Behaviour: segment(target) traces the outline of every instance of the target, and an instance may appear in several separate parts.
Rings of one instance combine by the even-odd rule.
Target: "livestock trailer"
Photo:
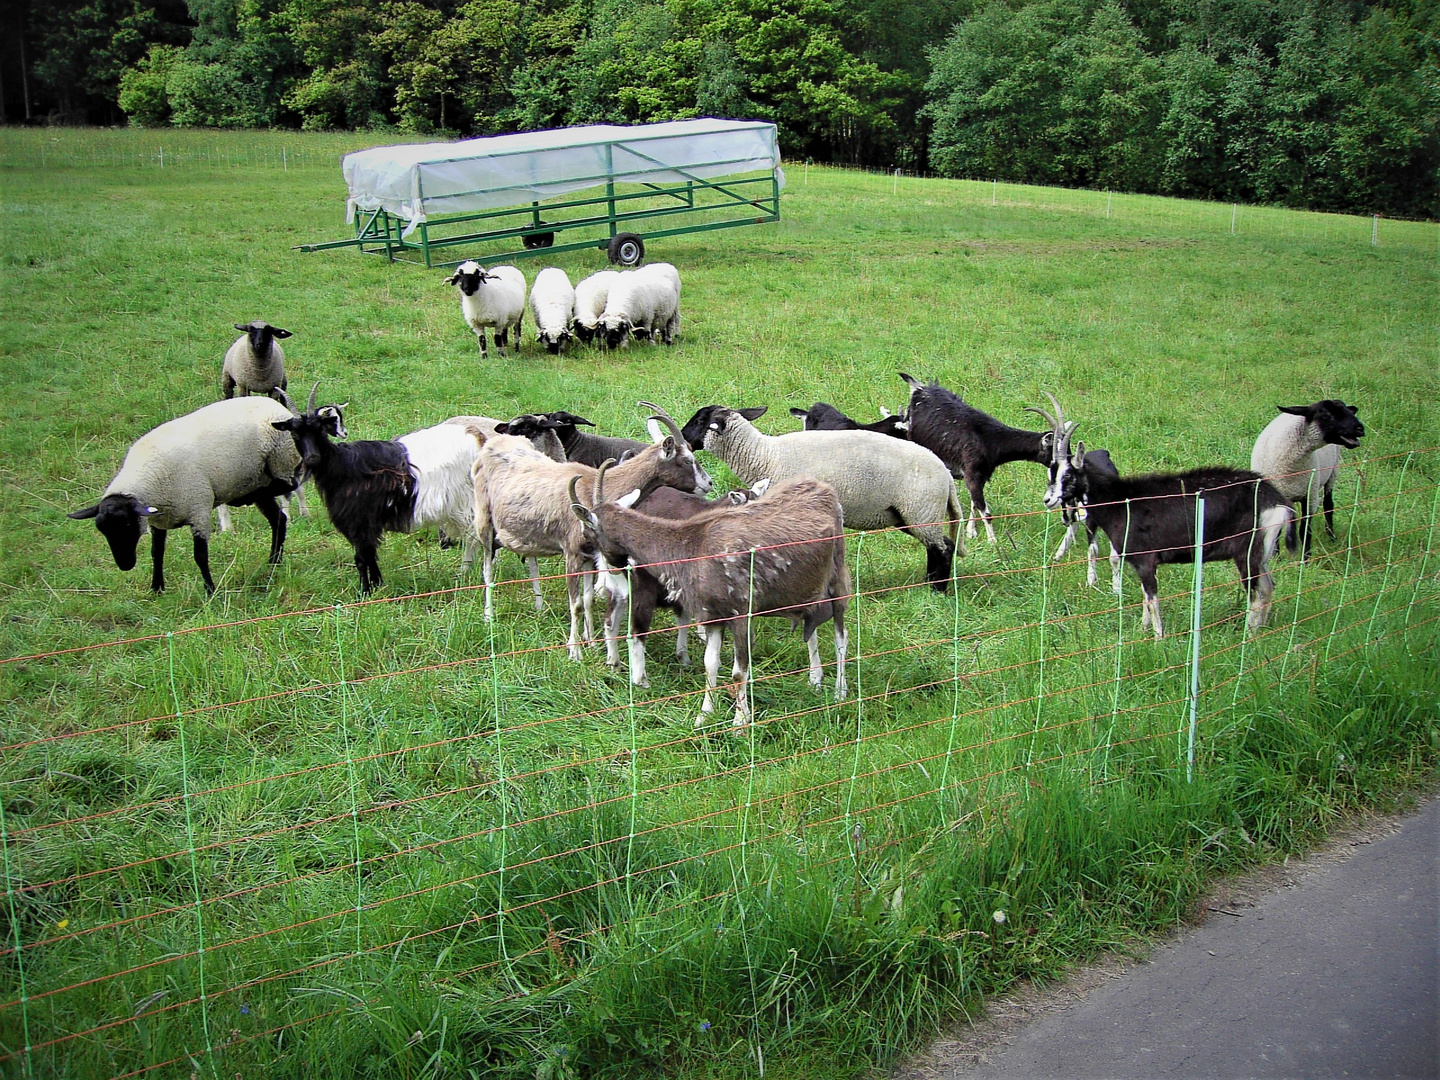
[[[489,245],[481,254],[487,263],[588,248],[606,249],[610,262],[629,267],[642,261],[646,239],[778,221],[784,179],[774,124],[750,121],[697,119],[635,126],[599,125],[518,133],[456,142],[384,146],[345,155],[342,168],[348,189],[347,219],[356,233],[352,238],[298,246],[303,252],[348,247],[394,260],[422,261],[426,267],[452,265],[470,256],[454,249]],[[575,238],[555,243],[568,232]]]

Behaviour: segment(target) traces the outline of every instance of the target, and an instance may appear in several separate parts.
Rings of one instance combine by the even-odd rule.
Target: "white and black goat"
[[[1331,539],[1335,539],[1333,490],[1339,466],[1341,447],[1354,449],[1365,434],[1365,426],[1358,418],[1358,408],[1335,399],[1326,399],[1308,406],[1277,406],[1279,413],[1260,434],[1252,451],[1251,469],[1268,479],[1289,501],[1299,505],[1298,527],[1303,534],[1303,557],[1308,558],[1311,547],[1311,519],[1310,500],[1318,494],[1322,496],[1327,532]],[[1292,525],[1287,541],[1294,548],[1296,526]]]
[[[393,440],[330,441],[331,421],[314,403],[317,384],[312,388],[305,413],[271,425],[291,434],[304,466],[320,493],[333,526],[353,545],[362,595],[383,584],[376,553],[384,532],[408,532],[431,525],[443,526],[452,536],[467,535],[462,570],[473,563],[475,540],[470,529],[470,471],[484,433],[476,429],[443,423]]]
[[[634,489],[613,503],[603,497],[604,469],[597,473],[591,506],[585,505],[571,480],[572,509],[608,564],[642,566],[651,571],[705,637],[706,688],[697,727],[713,715],[724,629],[731,626],[735,645],[735,726],[747,724],[752,616],[771,615],[803,622],[803,634],[811,655],[811,682],[818,686],[822,677],[815,640],[817,626],[833,618],[835,629],[837,701],[846,697],[845,663],[847,639],[844,620],[851,592],[840,503],[833,486],[808,477],[773,485],[764,498],[735,507],[719,508],[679,521],[651,517],[632,508],[643,493]]]
[[[553,429],[562,444],[567,460],[578,462],[597,468],[607,460],[619,460],[628,453],[644,449],[649,444],[635,439],[605,436],[578,430],[578,425],[595,427],[594,422],[564,410],[558,410],[542,415],[553,423]]]
[[[472,469],[475,531],[483,550],[487,621],[493,617],[493,565],[496,542],[523,557],[564,555],[571,618],[568,642],[570,658],[581,660],[580,617],[583,609],[585,641],[595,641],[592,621],[593,575],[587,572],[592,560],[580,525],[571,513],[567,486],[573,476],[592,484],[597,470],[578,462],[557,463],[544,456],[525,439],[512,435],[499,434],[486,439]],[[647,493],[660,485],[707,492],[712,484],[668,415],[657,410],[654,419],[664,422],[672,431],[656,444],[644,448],[615,469],[621,483]]]
[[[1045,466],[1050,462],[1050,452],[1045,433],[1013,428],[965,402],[957,395],[936,383],[925,384],[904,373],[899,374],[912,390],[906,414],[909,424],[909,439],[933,451],[946,465],[954,477],[962,480],[970,496],[971,510],[966,523],[966,537],[977,537],[977,522],[983,520],[989,542],[995,542],[996,534],[983,490],[998,466],[1015,461],[1030,461]]]
[[[905,417],[885,413],[880,420],[868,423],[857,422],[829,403],[816,401],[807,411],[796,407],[789,408],[791,415],[802,421],[802,430],[869,430],[901,439],[909,439],[908,422]]]
[[[657,609],[671,610],[676,618],[677,640],[675,654],[682,666],[688,665],[688,622],[680,604],[648,569],[628,566],[617,568],[606,565],[602,556],[598,561],[602,574],[601,580],[610,600],[606,620],[606,664],[614,669],[619,667],[618,640],[626,623],[631,683],[641,686],[649,686],[646,670],[646,642]],[[712,501],[701,494],[660,486],[634,505],[634,509],[649,516],[671,520],[682,520],[719,508],[741,505],[761,496],[769,486],[769,480],[763,480],[749,488],[731,491]],[[817,664],[819,653],[811,653]]]
[[[1044,499],[1047,509],[1068,508],[1084,513],[1087,526],[1092,520],[1139,575],[1143,596],[1142,629],[1152,623],[1157,640],[1163,633],[1156,577],[1158,564],[1194,562],[1198,497],[1204,497],[1202,562],[1233,558],[1249,604],[1249,627],[1262,627],[1267,620],[1275,587],[1267,566],[1274,554],[1282,531],[1294,519],[1294,511],[1272,485],[1253,472],[1216,467],[1174,474],[1152,474],[1123,477],[1089,467],[1083,441],[1071,451],[1071,438],[1077,424],[1066,420],[1054,396],[1055,416],[1035,409],[1052,422],[1050,479]]]

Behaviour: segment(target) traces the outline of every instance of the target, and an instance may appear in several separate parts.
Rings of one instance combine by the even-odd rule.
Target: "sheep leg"
[[[223,399],[231,399],[234,395],[237,383],[228,370],[222,373],[222,395]]]
[[[151,527],[152,539],[152,576],[151,589],[157,593],[162,593],[165,587],[164,582],[163,567],[165,547],[168,534],[166,530]]]
[[[1326,484],[1323,489],[1322,496],[1323,508],[1326,524],[1326,530],[1330,539],[1334,540],[1336,536],[1334,526],[1334,512],[1335,508],[1332,484]]]
[[[935,591],[945,593],[948,589],[954,559],[955,545],[948,537],[941,536],[937,544],[933,546],[926,544],[927,556],[927,565],[926,578]]]
[[[213,595],[215,588],[210,568],[208,550],[208,537],[192,529],[193,537],[193,553],[195,561],[200,571],[206,587],[207,595]],[[163,590],[163,580],[160,586]]]
[[[718,674],[721,658],[721,648],[723,640],[723,629],[721,624],[698,627],[698,631],[705,640],[705,650],[704,659],[706,675],[706,687],[702,702],[700,715],[695,720],[695,727],[703,727],[714,714],[713,694],[718,684]]]
[[[1291,528],[1299,529],[1299,542],[1301,546],[1301,559],[1308,561],[1311,553],[1311,519],[1309,507],[1309,498],[1303,496],[1298,500],[1299,514]]]
[[[482,361],[488,360],[485,329],[483,327],[474,329],[477,336],[480,354]],[[499,344],[497,336],[497,345]]]
[[[224,533],[232,531],[232,522],[228,505],[222,503],[216,507],[217,519],[217,525],[220,532]]]
[[[287,518],[281,511],[278,503],[273,496],[257,498],[255,505],[270,524],[272,534],[272,538],[269,562],[274,565],[280,562],[287,530]]]

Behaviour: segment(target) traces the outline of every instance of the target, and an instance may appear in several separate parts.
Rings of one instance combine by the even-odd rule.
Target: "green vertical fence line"
[[[860,616],[862,583],[862,561],[863,545],[866,533],[858,533],[856,548],[856,559],[854,581],[854,645],[852,652],[855,660],[856,690],[855,742],[852,763],[852,775],[847,792],[845,808],[845,825],[851,845],[852,860],[858,875],[858,840],[855,836],[851,820],[854,789],[858,778],[858,761],[862,732],[863,706],[864,696],[861,678],[861,653],[863,647]]]
[[[1421,567],[1417,573],[1411,597],[1406,610],[1405,627],[1407,634],[1410,625],[1412,612],[1418,596],[1419,589],[1427,571],[1429,558],[1431,553],[1437,510],[1440,506],[1440,483],[1437,483],[1431,511],[1430,520],[1427,527],[1425,547],[1422,557]]]
[[[1191,630],[1191,662],[1189,700],[1189,715],[1186,775],[1188,784],[1193,782],[1194,759],[1200,685],[1200,664],[1204,561],[1203,557],[1205,500],[1202,494],[1198,494],[1196,500],[1196,516]]]
[[[0,797],[0,852],[3,856],[7,902],[15,952],[24,1043],[23,1076],[33,1077],[32,1052],[28,1008],[29,995],[26,981],[20,924],[16,909],[14,882],[9,849],[8,828],[4,808],[4,799]]]
[[[497,879],[497,897],[496,914],[498,947],[506,975],[512,984],[519,988],[508,952],[504,926],[505,904],[505,875],[508,839],[508,797],[505,787],[499,677],[495,646],[495,619],[488,621],[488,644],[491,674],[492,712],[494,721],[497,787],[500,812],[500,863]]]
[[[212,1075],[217,1075],[208,1020],[208,998],[205,979],[205,943],[200,891],[198,881],[198,862],[195,849],[188,767],[188,755],[184,714],[181,708],[175,676],[174,649],[174,631],[167,633],[169,682],[179,734],[182,769],[182,797],[185,810],[185,825],[189,854],[198,942],[197,956],[199,991],[202,1024],[207,1056]]]
[[[1118,718],[1118,704],[1122,679],[1123,646],[1124,642],[1123,588],[1125,561],[1128,550],[1128,542],[1131,523],[1131,504],[1128,497],[1125,501],[1126,513],[1126,523],[1120,550],[1120,572],[1118,578],[1118,586],[1115,590],[1117,598],[1117,638],[1115,654],[1115,670],[1112,694],[1112,712],[1106,736],[1105,753],[1102,763],[1102,782],[1108,781],[1108,763],[1113,741],[1114,728]]]
[[[960,693],[960,663],[959,648],[960,626],[960,593],[956,568],[956,559],[952,558],[950,583],[953,602],[952,648],[952,714],[945,759],[942,768],[942,776],[937,793],[942,813],[944,813],[944,793],[946,788],[958,724]]]
[[[755,739],[756,719],[753,706],[753,652],[745,676],[744,692],[748,719],[747,727],[749,760],[748,764],[746,796],[742,814],[741,842],[740,846],[743,889],[748,892],[750,885],[748,870],[748,821],[752,807],[755,764]],[[740,922],[740,931],[744,948],[752,1002],[751,1023],[752,1027],[751,1042],[756,1057],[758,1076],[764,1077],[763,1043],[760,1033],[760,1000],[747,920],[747,910],[740,882],[735,879],[733,859],[731,860],[732,884],[736,891]],[[747,650],[752,643],[750,637],[750,626],[754,608],[754,567],[756,550],[753,546],[750,550],[750,569],[747,600],[747,614],[741,632],[746,635]]]
[[[1367,627],[1367,642],[1373,643],[1373,625],[1388,586],[1388,582],[1393,563],[1393,550],[1395,542],[1399,506],[1404,490],[1405,476],[1414,454],[1414,450],[1407,454],[1402,468],[1392,509],[1392,513],[1389,543],[1387,547],[1386,564],[1381,586],[1376,595],[1370,618]]]
[[[1361,470],[1357,469],[1354,494],[1352,501],[1352,511],[1346,533],[1346,559],[1342,576],[1340,596],[1335,606],[1335,612],[1330,632],[1327,636],[1324,662],[1328,663],[1331,649],[1337,630],[1347,588],[1353,549],[1353,531],[1359,507],[1361,482]]]
[[[630,768],[631,780],[630,809],[625,868],[626,902],[632,918],[635,912],[632,891],[632,877],[633,851],[638,813],[638,750],[632,652],[635,644],[633,618],[633,603],[634,589],[633,572],[628,565],[625,570],[627,614],[627,634],[626,665],[629,670],[626,677],[627,691],[627,711],[630,745]],[[599,583],[599,574],[597,570],[597,586]],[[616,645],[618,657],[618,641]]]
[[[1045,692],[1045,631],[1048,617],[1049,545],[1050,513],[1044,515],[1041,570],[1042,586],[1042,601],[1039,624],[1039,658],[1035,718],[1030,745],[1027,753],[1026,770],[1030,768],[1034,760],[1035,746],[1042,717]],[[1025,788],[1028,794],[1029,786]]]
[[[340,621],[344,607],[338,602],[334,607],[334,621],[336,637],[338,672],[338,685],[342,730],[342,742],[347,768],[347,782],[349,790],[356,888],[355,911],[355,956],[361,956],[363,949],[362,931],[363,889],[363,878],[361,862],[361,848],[358,830],[358,802],[355,771],[348,729],[348,698],[343,646],[343,635]]]
[[[1238,693],[1244,675],[1249,634],[1249,622],[1248,615],[1241,623],[1241,639],[1237,671],[1233,679],[1231,707],[1231,723],[1234,721],[1233,712],[1238,702]],[[1247,549],[1247,567],[1252,556],[1260,522],[1258,508],[1258,500],[1260,485],[1257,483],[1252,486],[1252,526]]]

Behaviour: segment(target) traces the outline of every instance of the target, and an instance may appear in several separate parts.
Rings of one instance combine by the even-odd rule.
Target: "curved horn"
[[[678,425],[665,410],[653,403],[645,401],[636,402],[640,407],[652,410],[652,419],[656,419],[668,427],[677,443],[684,444],[685,440]]]
[[[604,502],[603,491],[604,477],[609,468],[617,463],[615,459],[609,457],[599,468],[595,480],[593,496],[593,505],[598,507]]]
[[[571,476],[568,487],[571,505],[582,505],[579,500],[577,489],[579,474]]]
[[[1058,430],[1064,427],[1065,421],[1063,411],[1056,398],[1048,391],[1042,391],[1050,400],[1055,409],[1055,425]]]
[[[1022,411],[1028,411],[1039,415],[1047,421],[1053,431],[1058,431],[1059,425],[1053,416],[1049,413],[1042,409],[1037,407],[1025,406]]]
[[[306,412],[313,412],[315,405],[315,399],[319,381],[318,378],[313,386],[308,399]]]

